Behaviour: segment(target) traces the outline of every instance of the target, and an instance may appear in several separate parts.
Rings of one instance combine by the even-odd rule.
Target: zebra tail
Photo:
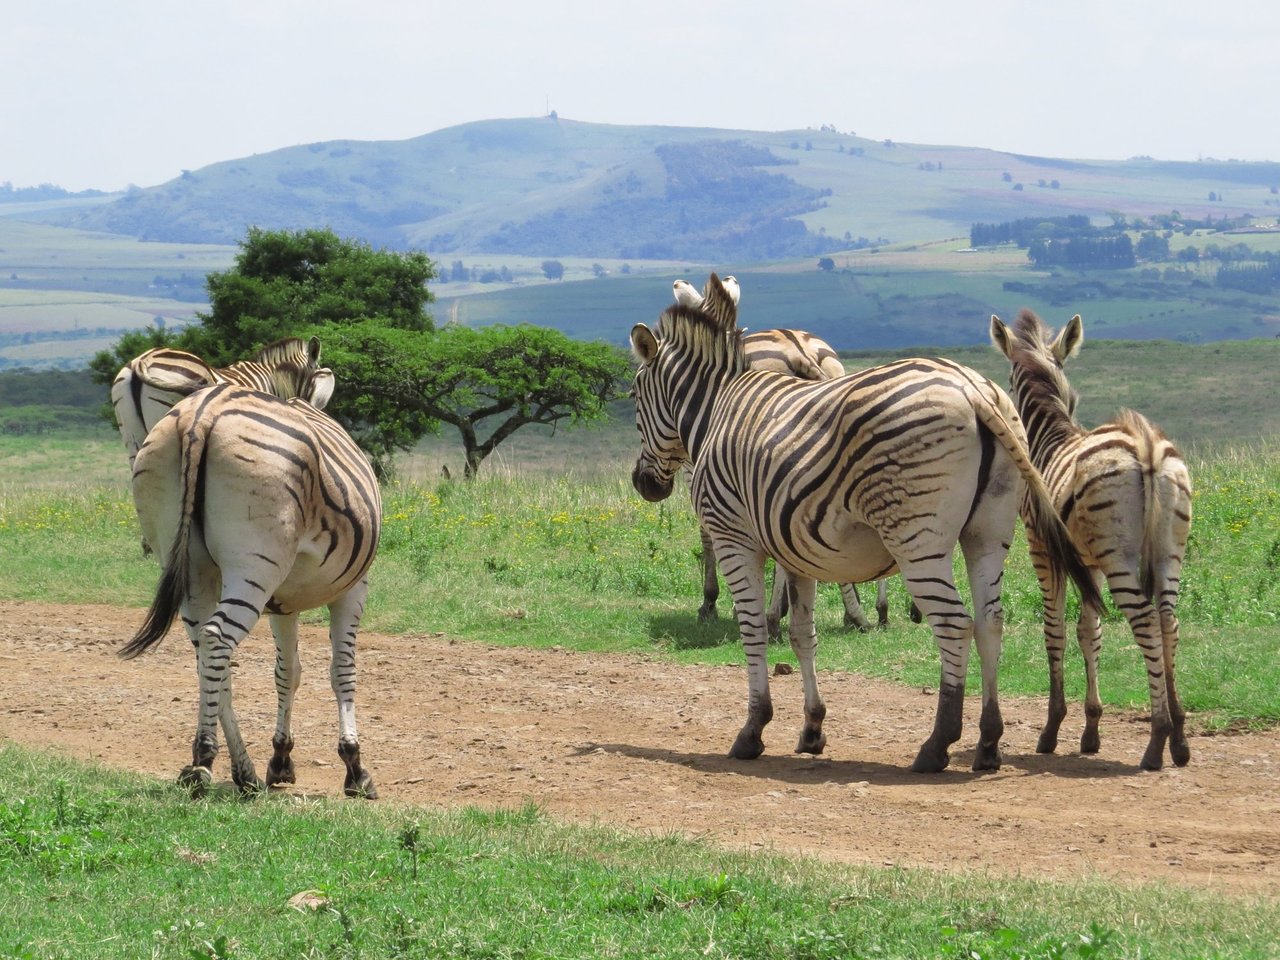
[[[1034,532],[1046,549],[1049,562],[1056,572],[1066,574],[1076,585],[1083,603],[1102,608],[1102,599],[1092,574],[1082,558],[1056,508],[1041,475],[1032,462],[1025,442],[1012,425],[1019,422],[1010,402],[1011,420],[1000,407],[976,390],[970,393],[976,415],[1003,446],[1021,473],[1026,486],[1021,514],[1024,523]]]
[[[1134,411],[1123,410],[1118,419],[1140,442],[1138,457],[1142,480],[1144,511],[1141,548],[1139,558],[1139,587],[1150,604],[1156,605],[1157,550],[1163,538],[1163,497],[1166,492],[1161,483],[1160,473],[1163,458],[1158,450],[1158,439],[1149,421]]]
[[[133,638],[117,654],[123,659],[133,659],[159,643],[168,632],[189,591],[190,577],[190,535],[200,484],[200,475],[207,437],[214,418],[199,416],[204,404],[197,410],[189,429],[179,428],[181,484],[181,511],[177,533],[154,598],[143,624]]]

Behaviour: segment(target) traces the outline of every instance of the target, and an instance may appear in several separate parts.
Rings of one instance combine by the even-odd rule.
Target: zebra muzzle
[[[655,502],[664,500],[671,495],[674,484],[674,477],[664,477],[642,463],[637,463],[632,474],[632,482],[635,489],[646,501]]]

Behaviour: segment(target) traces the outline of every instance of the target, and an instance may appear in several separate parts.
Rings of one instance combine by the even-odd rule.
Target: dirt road
[[[802,719],[799,675],[774,677],[775,720],[766,732],[766,755],[753,762],[731,761],[724,756],[744,716],[746,685],[742,668],[687,668],[631,657],[489,648],[436,636],[365,635],[360,636],[358,710],[363,752],[384,800],[395,804],[517,806],[531,800],[559,819],[705,837],[728,846],[807,854],[844,862],[953,869],[971,867],[1034,876],[1080,877],[1092,874],[1275,894],[1280,892],[1280,735],[1193,736],[1191,765],[1151,774],[1136,769],[1148,733],[1145,719],[1112,713],[1104,717],[1102,753],[1082,758],[1071,750],[1083,719],[1074,703],[1058,756],[1033,753],[1044,701],[1006,700],[1005,764],[997,774],[969,772],[976,733],[977,701],[968,701],[964,735],[946,772],[926,777],[907,770],[933,721],[934,695],[848,675],[822,674],[829,743],[824,757],[791,754]],[[157,650],[129,663],[114,653],[141,623],[141,610],[0,602],[0,738],[171,779],[189,758],[197,692],[192,656],[184,635],[174,631]],[[328,684],[328,642],[321,628],[305,627],[301,642],[304,676],[295,716],[297,791],[340,795],[343,769],[336,756],[336,711]],[[273,648],[264,623],[238,651],[236,702],[243,729],[262,773],[274,723]],[[219,757],[214,780],[230,778],[224,755]]]

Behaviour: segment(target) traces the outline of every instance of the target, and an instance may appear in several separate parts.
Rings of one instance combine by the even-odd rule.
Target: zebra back
[[[148,436],[135,464],[134,494],[144,528],[165,526],[174,530],[161,580],[144,624],[119,655],[130,660],[162,640],[190,591],[193,536],[201,535],[196,523],[216,523],[223,537],[255,546],[248,554],[267,563],[281,582],[317,601],[309,606],[320,606],[349,590],[366,575],[376,553],[381,523],[380,489],[368,459],[337,422],[298,397],[287,400],[225,382],[180,401]],[[312,558],[302,567],[313,582],[294,583],[290,568],[306,540]],[[227,496],[256,498],[251,505],[226,503]],[[253,517],[255,506],[259,516],[276,516],[277,522],[264,525]],[[272,595],[268,613],[297,612],[283,609]],[[178,518],[157,516],[171,507],[177,508]],[[255,456],[243,456],[242,448],[254,450]],[[176,498],[165,499],[176,484]],[[249,579],[265,580],[263,573]]]
[[[845,371],[835,350],[823,340],[805,331],[786,329],[773,329],[748,334],[742,339],[748,365],[753,369],[770,370],[808,380],[827,380],[844,375]]]

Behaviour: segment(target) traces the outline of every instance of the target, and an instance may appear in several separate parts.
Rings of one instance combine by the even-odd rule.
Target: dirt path
[[[558,818],[660,832],[676,830],[730,846],[773,849],[855,863],[983,869],[1037,876],[1078,877],[1093,874],[1280,894],[1280,741],[1275,733],[1193,738],[1191,766],[1144,775],[1136,767],[1148,733],[1144,720],[1112,714],[1103,719],[1103,751],[1095,757],[1033,753],[1044,704],[1038,700],[1006,700],[1005,767],[997,775],[969,773],[976,730],[976,700],[967,704],[966,729],[949,770],[937,776],[914,775],[907,769],[933,720],[934,696],[848,675],[822,675],[829,743],[823,758],[791,754],[800,725],[802,696],[798,675],[774,677],[775,720],[766,733],[767,753],[752,763],[724,757],[745,712],[745,674],[741,668],[686,668],[629,657],[490,648],[434,637],[361,636],[358,704],[363,754],[385,801],[440,806],[516,806],[530,800]],[[169,778],[189,759],[197,688],[189,646],[176,631],[150,655],[125,663],[113,655],[141,621],[142,611],[104,606],[61,606],[0,602],[0,738]],[[310,627],[302,634],[304,677],[294,717],[300,792],[340,794],[343,770],[336,756],[336,712],[328,685],[328,644],[322,629]],[[238,652],[236,705],[261,774],[274,724],[273,647],[263,625]],[[1078,736],[1082,709],[1075,703],[1063,734],[1067,747]],[[214,779],[230,777],[222,755]]]

